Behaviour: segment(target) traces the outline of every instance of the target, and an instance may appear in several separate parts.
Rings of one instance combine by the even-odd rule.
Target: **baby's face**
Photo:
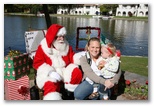
[[[101,55],[103,58],[107,58],[110,57],[110,53],[107,49],[106,47],[102,46],[101,51]]]

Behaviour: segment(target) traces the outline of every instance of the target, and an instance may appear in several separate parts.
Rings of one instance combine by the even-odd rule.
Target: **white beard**
[[[64,39],[64,41],[59,41],[55,40],[53,43],[54,47],[59,51],[61,55],[67,55],[69,47],[69,43]],[[61,43],[62,42],[64,43]]]

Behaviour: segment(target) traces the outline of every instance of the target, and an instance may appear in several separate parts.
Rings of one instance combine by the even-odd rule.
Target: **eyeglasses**
[[[61,38],[65,38],[65,36],[56,36],[56,38],[54,39]]]

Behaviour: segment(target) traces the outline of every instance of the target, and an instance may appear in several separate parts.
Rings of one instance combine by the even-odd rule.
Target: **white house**
[[[116,11],[116,16],[131,16],[129,15],[140,17],[148,17],[148,4],[119,4],[119,5]]]
[[[97,12],[99,16],[100,12],[100,9],[98,4],[84,4],[82,5],[81,5],[70,10],[70,14],[73,15],[96,15]],[[57,11],[57,14],[67,14],[68,13],[68,9],[59,8]]]

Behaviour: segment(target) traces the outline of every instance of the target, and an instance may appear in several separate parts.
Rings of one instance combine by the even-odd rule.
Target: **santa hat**
[[[54,24],[52,25],[51,25],[47,31],[46,35],[46,39],[48,47],[50,48],[52,43],[53,43],[54,40],[56,36],[61,36],[66,34],[66,30],[65,27],[62,26],[58,24]]]
[[[65,36],[66,35],[66,31],[65,27],[63,27],[58,31],[57,36]]]

